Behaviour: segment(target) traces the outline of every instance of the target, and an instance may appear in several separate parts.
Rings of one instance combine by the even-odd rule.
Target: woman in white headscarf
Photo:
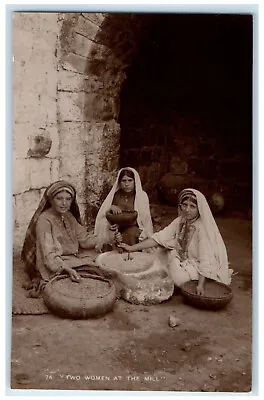
[[[95,233],[98,241],[97,250],[101,250],[104,244],[108,244],[111,240],[111,230],[118,230],[119,231],[122,242],[132,245],[149,237],[153,234],[153,226],[150,211],[148,195],[142,188],[141,181],[138,172],[134,169],[130,167],[126,167],[119,170],[115,183],[104,201],[97,215],[95,223]],[[106,218],[106,214],[109,210],[113,214],[120,214],[124,211],[131,211],[133,210],[137,212],[137,217],[134,223],[123,226],[111,225]]]
[[[232,270],[229,269],[226,248],[223,240],[204,195],[196,189],[185,189],[180,193],[178,202],[179,212],[179,216],[175,219],[166,227],[162,230],[154,234],[149,238],[138,244],[130,246],[123,243],[119,246],[129,252],[134,251],[138,251],[152,247],[160,247],[160,251],[157,252],[158,257],[167,263],[171,276],[176,286],[180,287],[185,283],[191,280],[198,280],[197,294],[204,295],[204,285],[207,278],[230,285]]]

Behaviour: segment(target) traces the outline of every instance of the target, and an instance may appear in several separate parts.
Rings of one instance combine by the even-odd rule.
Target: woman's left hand
[[[205,293],[204,286],[198,283],[196,290],[196,293],[199,295],[203,296]]]
[[[114,232],[116,232],[118,229],[118,225],[116,224],[112,224],[114,225],[110,225],[109,229]]]

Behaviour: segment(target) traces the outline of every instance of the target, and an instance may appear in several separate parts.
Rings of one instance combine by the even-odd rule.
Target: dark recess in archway
[[[142,171],[144,186],[150,191],[155,189],[157,174],[145,174],[144,167],[151,171],[158,171],[158,179],[165,173],[171,172],[181,175],[196,177],[199,182],[211,181],[223,191],[231,207],[251,205],[252,125],[252,78],[253,20],[251,15],[223,14],[159,14],[153,21],[143,42],[141,42],[137,56],[127,69],[127,78],[123,85],[121,93],[121,104],[119,121],[121,126],[121,166],[130,165]]]

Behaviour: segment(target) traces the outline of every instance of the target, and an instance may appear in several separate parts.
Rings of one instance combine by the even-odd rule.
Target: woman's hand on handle
[[[123,239],[122,234],[121,233],[117,231],[116,233],[115,231],[115,239],[118,244],[121,243],[122,243]]]
[[[118,231],[118,225],[116,224],[112,224],[114,225],[110,225],[109,229],[114,232]]]
[[[148,238],[138,243],[131,246],[128,245],[124,243],[120,243],[119,246],[128,252],[139,251],[153,247],[157,247],[158,246],[157,242],[153,239],[152,238]]]
[[[134,250],[132,250],[133,248],[134,247],[127,244],[121,242],[121,243],[118,244],[117,247],[121,248],[127,252],[130,252]]]
[[[113,214],[121,214],[122,212],[121,208],[115,205],[113,205],[110,207],[110,211],[111,210]]]

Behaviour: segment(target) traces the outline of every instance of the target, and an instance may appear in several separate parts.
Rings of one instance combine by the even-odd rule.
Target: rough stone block
[[[65,92],[61,92],[59,93],[58,94],[58,107],[61,121],[83,121],[83,114],[84,104],[85,98],[84,93],[75,93]]]
[[[60,138],[59,137],[57,124],[55,125],[51,125],[46,128],[50,135],[51,141],[51,147],[49,152],[48,155],[49,158],[55,158],[59,156],[59,155]]]
[[[27,156],[29,148],[29,138],[34,134],[35,130],[35,128],[29,123],[23,124],[15,123],[13,126],[13,154],[14,158],[19,159],[25,159]]]
[[[76,34],[71,45],[71,50],[73,53],[83,57],[89,57],[90,54],[92,49],[95,45],[95,43],[93,42],[88,38],[77,33]]]
[[[100,26],[104,20],[105,19],[105,15],[102,13],[82,13],[82,16],[92,22],[99,27],[101,27]]]
[[[71,53],[69,53],[62,57],[61,65],[63,69],[70,71],[76,72],[82,74],[87,74],[88,69],[87,67],[88,63],[87,59],[78,55]]]
[[[93,23],[89,20],[85,18],[82,16],[80,16],[78,20],[78,22],[74,28],[75,32],[80,34],[88,38],[93,39],[94,39],[99,29],[98,26]]]
[[[55,182],[55,181],[59,180],[60,172],[60,160],[58,159],[52,159],[51,166],[51,182]]]
[[[97,92],[104,88],[104,83],[94,76],[89,76],[89,77],[82,75],[76,73],[72,71],[60,70],[58,74],[59,79],[58,82],[58,90],[61,91],[78,92],[82,91],[89,92]]]
[[[99,94],[86,94],[84,100],[84,120],[87,121],[95,120],[96,121],[108,121],[117,118],[119,110],[118,105],[115,98]]]
[[[15,222],[13,228],[14,229],[13,234],[13,242],[14,240],[13,246],[15,252],[20,252],[24,241],[26,230],[31,219],[39,204],[39,190],[31,190],[24,193],[15,196],[14,219]]]
[[[70,171],[67,165],[63,165],[61,169],[60,174],[60,178],[72,183],[74,186],[76,190],[78,203],[83,201],[83,203],[87,201],[86,194],[86,190],[85,177],[84,170],[78,171]]]
[[[77,92],[81,90],[83,85],[84,76],[77,73],[76,72],[62,69],[61,68],[58,72],[58,91],[64,91]]]
[[[79,157],[77,154],[73,155],[71,156],[73,157],[64,157],[61,159],[60,170],[60,175],[76,176],[81,173],[82,173],[84,177],[85,171],[85,155],[83,154],[79,154]]]
[[[27,159],[14,159],[13,162],[13,194],[18,194],[29,190],[30,188],[30,169],[29,160]]]
[[[80,123],[70,122],[65,122],[61,124],[60,133],[60,140],[61,144],[60,153],[62,159],[67,158],[75,158],[82,154],[86,151],[86,132],[90,129],[90,125]]]
[[[51,175],[51,168],[52,160],[49,158],[44,158],[42,159],[30,159],[29,162],[30,185],[31,190],[32,189],[39,189],[45,187],[46,187],[52,182]]]

